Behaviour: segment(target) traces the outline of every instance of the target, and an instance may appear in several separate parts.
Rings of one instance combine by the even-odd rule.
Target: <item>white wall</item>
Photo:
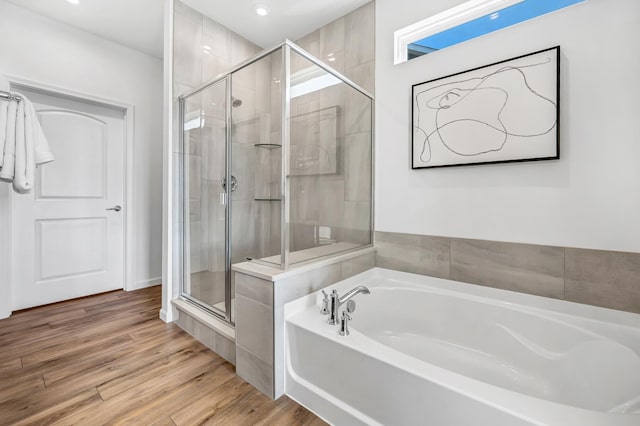
[[[592,0],[399,65],[393,66],[393,31],[461,3],[461,0],[408,0],[376,1],[376,159],[376,230],[383,231],[435,235],[639,252],[640,246],[640,116],[640,4],[637,0]],[[555,161],[415,170],[410,169],[411,85],[417,83],[550,47],[561,45],[561,160]]]
[[[161,275],[162,155],[162,60],[62,24],[0,0],[0,73],[46,84],[135,106],[134,199],[134,242],[133,255],[135,284],[143,285],[150,280],[158,282]],[[0,284],[0,291],[9,284],[2,280]],[[0,203],[6,204],[6,197]]]

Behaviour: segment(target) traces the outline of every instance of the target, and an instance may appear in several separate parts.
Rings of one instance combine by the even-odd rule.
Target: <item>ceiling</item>
[[[206,15],[261,47],[267,48],[287,39],[296,40],[367,3],[372,0],[224,0],[181,0],[186,4]],[[253,11],[256,4],[266,5],[270,12],[268,16],[259,16]]]
[[[80,0],[78,5],[71,4],[65,0],[7,0],[16,5],[25,8],[104,38],[138,50],[161,59],[163,55],[163,24],[164,0]]]
[[[295,40],[369,2],[369,0],[182,0],[188,5],[215,20],[258,45],[267,48],[287,38]],[[138,50],[158,58],[163,57],[163,24],[164,0],[80,0],[77,6],[65,0],[6,0],[12,3],[96,35]],[[270,12],[268,16],[259,16],[253,11],[256,4],[266,5]]]

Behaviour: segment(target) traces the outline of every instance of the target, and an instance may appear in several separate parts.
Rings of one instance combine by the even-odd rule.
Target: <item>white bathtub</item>
[[[372,294],[356,296],[357,307],[350,325],[351,335],[339,337],[337,326],[329,326],[319,313],[320,295],[315,293],[286,305],[286,394],[334,425],[529,425],[590,426],[640,425],[640,315],[622,312],[439,279],[376,268],[331,286],[341,294],[358,285],[367,285]]]

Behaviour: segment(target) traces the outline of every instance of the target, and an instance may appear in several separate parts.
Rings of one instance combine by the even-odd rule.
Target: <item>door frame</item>
[[[123,290],[128,291],[135,290],[133,252],[134,184],[134,167],[135,121],[135,105],[126,102],[103,97],[98,95],[79,91],[10,75],[4,75],[12,88],[23,88],[52,96],[64,97],[81,102],[94,104],[104,107],[118,110],[124,113],[125,138],[124,143],[124,163],[125,167],[124,186],[125,217],[124,226],[124,277]],[[0,240],[0,283],[5,282],[9,284],[6,289],[0,284],[0,294],[1,298],[8,301],[9,306],[0,305],[0,319],[10,316],[12,311],[12,290],[13,286],[10,256],[12,252],[11,241],[11,196],[7,185],[2,185],[0,192],[0,236],[4,241]]]

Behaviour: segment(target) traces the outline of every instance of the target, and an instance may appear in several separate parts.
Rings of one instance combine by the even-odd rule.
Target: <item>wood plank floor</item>
[[[234,367],[173,324],[166,324],[158,319],[161,300],[160,286],[133,292],[114,292],[60,303],[20,312],[0,322],[0,425],[32,425],[36,424],[79,425],[129,424],[134,425],[324,425],[324,421],[286,397],[274,402],[235,375]]]

